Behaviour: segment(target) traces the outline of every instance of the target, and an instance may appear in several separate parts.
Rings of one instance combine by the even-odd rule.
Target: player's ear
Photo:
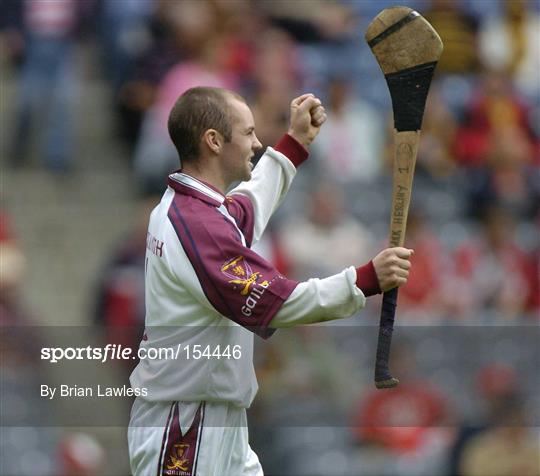
[[[202,139],[204,143],[214,154],[218,154],[221,152],[224,142],[223,136],[219,132],[214,129],[209,129],[204,132]]]

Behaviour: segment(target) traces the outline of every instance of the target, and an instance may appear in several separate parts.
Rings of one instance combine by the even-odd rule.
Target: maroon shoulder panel
[[[266,339],[275,331],[267,327],[283,303],[287,299],[298,283],[283,276],[267,261],[242,244],[241,238],[235,226],[213,206],[204,203],[193,198],[177,193],[171,204],[168,216],[195,271],[206,296],[215,309],[221,314]]]
[[[254,210],[252,202],[247,196],[240,194],[234,194],[226,197],[226,199],[224,203],[229,213],[235,220],[239,228],[242,232],[246,241],[247,246],[250,247],[252,243],[254,230]]]

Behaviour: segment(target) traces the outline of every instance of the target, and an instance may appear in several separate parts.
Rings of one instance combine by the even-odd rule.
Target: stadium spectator
[[[312,189],[306,198],[306,206],[307,214],[293,215],[280,225],[280,239],[284,246],[285,254],[291,268],[291,276],[295,279],[304,279],[309,276],[315,276],[322,277],[339,269],[347,263],[365,260],[374,252],[373,238],[367,229],[347,213],[345,199],[340,188],[327,182],[312,185]]]
[[[502,15],[488,15],[485,22],[482,26],[480,37],[480,46],[482,61],[488,70],[497,70],[506,72],[518,88],[530,98],[537,96],[539,88],[538,75],[538,58],[540,54],[540,43],[538,36],[540,21],[540,12],[531,8],[532,4],[524,0],[502,0]]]
[[[26,264],[26,261],[14,232],[10,217],[6,211],[0,209],[0,245],[2,261],[1,265],[0,282],[0,298],[1,302],[8,304],[16,301],[19,297],[18,295],[19,287],[22,281]],[[0,324],[5,325],[9,325],[16,324],[16,322],[10,322],[10,319],[6,319],[9,313],[5,317],[3,312],[0,320]]]
[[[532,203],[529,198],[534,184],[528,176],[537,174],[534,170],[538,165],[540,150],[540,142],[531,125],[531,117],[527,106],[522,97],[515,92],[507,76],[491,71],[486,71],[481,88],[473,98],[467,109],[465,120],[456,133],[453,148],[454,153],[459,164],[464,166],[470,183],[470,207],[473,214],[478,215],[484,206],[497,199],[514,208],[516,213],[527,216],[534,215],[537,205]]]
[[[487,476],[510,475],[535,476],[540,475],[540,468],[539,464],[540,452],[538,448],[538,434],[532,429],[525,426],[507,426],[488,430],[472,439],[465,450],[461,465],[462,476],[475,476],[480,475]],[[507,412],[515,412],[515,416],[523,418],[523,410],[517,402],[508,407]]]
[[[447,103],[443,100],[441,92],[439,88],[439,84],[436,80],[430,89],[429,98],[426,105],[424,118],[422,124],[422,140],[420,141],[417,162],[415,172],[416,175],[421,174],[435,181],[444,179],[452,176],[456,170],[456,166],[454,158],[452,155],[452,147],[457,125],[457,121]]]
[[[167,36],[160,31],[164,29],[158,19],[157,8],[159,3],[155,0],[129,0],[121,2],[114,0],[105,0],[101,2],[99,25],[97,29],[103,62],[103,71],[111,85],[113,102],[119,119],[118,131],[122,139],[132,146],[138,134],[143,113],[153,101],[153,88],[158,78],[162,77],[164,63],[166,68],[177,61],[177,52],[173,51],[174,59],[170,59],[170,41],[158,41]]]
[[[329,89],[328,116],[325,133],[314,148],[314,153],[322,174],[338,181],[355,183],[372,181],[378,176],[381,170],[382,149],[384,141],[384,126],[378,111],[363,99],[357,98],[351,80],[341,77],[336,77],[329,81]]]
[[[451,264],[447,252],[427,221],[421,212],[413,209],[409,214],[407,224],[407,245],[415,250],[415,266],[406,285],[401,288],[399,294],[399,306],[403,313],[399,318],[410,323],[427,324],[434,323],[442,319],[445,311],[444,295],[443,291],[445,284],[443,274],[440,269],[449,269]]]
[[[151,34],[149,27],[157,5],[156,0],[125,0],[121,2],[114,0],[102,0],[100,31],[103,49],[105,71],[111,82],[113,92],[117,94],[121,86],[131,75],[137,60],[150,44],[151,40]]]
[[[527,313],[536,321],[540,321],[540,243],[536,239],[536,244],[528,254],[527,259],[527,265],[526,272],[527,280],[530,284],[529,289],[529,293],[526,302],[525,308]],[[540,234],[540,212],[536,219],[536,223],[532,233],[536,233],[537,238]]]
[[[483,397],[487,411],[483,420],[464,425],[458,434],[454,447],[451,452],[451,462],[450,467],[452,476],[469,476],[484,475],[488,476],[517,474],[527,476],[540,476],[540,451],[538,447],[538,432],[533,428],[529,428],[525,413],[517,372],[504,364],[492,363],[482,368],[477,377],[477,386],[479,394]]]
[[[392,347],[391,365],[393,372],[400,377],[400,384],[395,388],[382,391],[374,389],[366,393],[363,388],[363,395],[353,410],[353,425],[352,430],[361,454],[368,461],[378,454],[385,454],[384,460],[393,460],[396,466],[392,469],[387,465],[382,474],[439,474],[444,464],[444,457],[451,442],[452,409],[447,397],[444,393],[444,389],[418,375],[418,370],[409,345],[401,343]],[[385,467],[380,460],[378,468]]]
[[[455,251],[455,274],[452,278],[453,282],[454,312],[457,317],[476,319],[480,316],[491,319],[500,319],[511,321],[520,318],[525,308],[526,300],[533,285],[527,272],[527,255],[516,240],[515,229],[515,219],[501,208],[494,205],[483,214],[479,235],[465,242]]]
[[[174,104],[177,97],[189,88],[201,85],[234,89],[238,87],[238,79],[228,69],[228,64],[224,59],[227,53],[219,35],[209,33],[208,37],[198,45],[198,49],[189,57],[174,66],[163,79],[158,88],[155,102],[146,113],[136,147],[135,152],[134,166],[136,175],[144,188],[149,186],[156,180],[160,180],[177,167],[177,157],[175,149],[168,139],[167,126],[168,113]],[[211,32],[215,20],[209,13],[207,20],[198,19],[202,24],[196,26],[179,24],[178,36],[183,34],[190,38],[198,28]],[[196,47],[184,39],[191,47]],[[195,37],[199,39],[200,31]],[[182,30],[185,26],[186,31]]]
[[[97,476],[102,473],[105,463],[105,452],[100,442],[92,436],[86,433],[72,433],[65,436],[60,443],[59,448],[57,475],[62,476]]]
[[[291,33],[297,41],[305,43],[328,42],[337,42],[356,34],[355,25],[356,25],[354,11],[351,6],[344,3],[329,2],[324,0],[313,0],[310,4],[310,8],[306,8],[302,3],[277,0],[271,3],[263,3],[259,6],[270,18],[273,23]]]
[[[266,18],[255,4],[248,0],[237,0],[233,2],[214,2],[215,16],[219,19],[218,23],[223,49],[226,53],[224,60],[227,64],[227,69],[238,78],[240,90],[248,92],[253,86],[253,76],[261,70],[260,53],[259,48],[265,44],[272,43],[270,39],[266,37],[266,32],[271,31]],[[289,51],[281,51],[282,58],[288,58]],[[280,44],[274,44],[274,50],[280,50]]]
[[[76,0],[53,0],[45,2],[26,0],[22,4],[22,29],[24,33],[24,62],[22,66],[15,131],[10,160],[12,166],[21,166],[28,159],[28,146],[32,143],[31,138],[39,136],[38,132],[45,130],[45,145],[39,149],[41,158],[48,169],[57,172],[67,172],[73,164],[75,138],[74,133],[75,120],[72,108],[76,94],[77,82],[75,75],[74,50],[78,26],[81,16],[81,6]]]
[[[256,89],[254,100],[253,113],[256,124],[260,124],[258,136],[262,144],[274,143],[279,139],[281,132],[287,123],[288,117],[288,106],[286,98],[289,93],[289,86],[282,81],[269,81],[268,84],[259,84]]]
[[[531,127],[529,111],[525,101],[513,87],[506,74],[492,70],[486,70],[482,76],[482,81],[466,110],[464,123],[457,132],[454,147],[458,162],[469,167],[485,164],[487,160],[492,140],[508,129],[512,130],[517,129],[525,141],[526,150],[524,160],[531,160],[538,148],[537,140]]]
[[[456,429],[454,440],[449,452],[448,471],[448,476],[463,476],[463,472],[460,466],[464,450],[472,439],[483,432],[491,425],[501,424],[500,416],[503,412],[508,402],[513,399],[516,392],[518,376],[513,368],[501,363],[493,362],[482,367],[476,376],[475,381],[476,393],[481,404],[480,410],[475,412],[475,417],[461,422]]]
[[[432,0],[430,8],[422,12],[423,16],[428,20],[439,34],[444,44],[444,50],[439,61],[437,68],[438,73],[462,74],[477,73],[480,66],[478,46],[479,19],[471,12],[466,10],[461,3],[453,0]]]
[[[0,430],[0,452],[1,456],[0,471],[5,474],[31,475],[35,468],[34,463],[20,457],[20,445],[24,444],[25,450],[40,456],[40,475],[49,476],[54,475],[54,450],[58,435],[56,429],[42,427],[53,410],[48,400],[41,399],[37,390],[47,376],[46,370],[38,358],[40,347],[40,336],[34,318],[27,311],[21,293],[26,262],[7,213],[3,210],[0,214],[0,253],[1,259],[0,282],[0,345],[1,355],[0,384],[2,404],[2,422]]]
[[[303,73],[299,65],[299,52],[296,44],[286,32],[275,28],[268,28],[260,32],[255,51],[257,64],[251,77],[251,91],[254,96],[253,115],[259,131],[258,136],[263,144],[272,144],[281,137],[281,132],[287,124],[289,112],[289,105],[287,99],[292,91],[296,91],[300,86]]]
[[[331,2],[324,0],[311,0],[308,9],[303,2],[293,2],[282,0],[269,2],[260,2],[259,7],[267,16],[271,24],[289,33],[298,45],[299,54],[297,62],[306,73],[304,80],[304,90],[314,90],[323,94],[327,87],[329,72],[340,77],[346,77],[360,81],[360,72],[362,67],[361,54],[362,49],[361,39],[358,34],[360,19],[358,12],[359,7],[349,2]]]
[[[121,345],[125,348],[132,348],[134,353],[138,347],[143,332],[145,315],[144,290],[144,267],[147,235],[146,231],[149,215],[160,197],[152,196],[141,198],[137,220],[133,229],[113,252],[99,278],[94,322],[103,329],[106,342]],[[139,360],[125,361],[121,363],[126,365],[128,370],[132,370]]]

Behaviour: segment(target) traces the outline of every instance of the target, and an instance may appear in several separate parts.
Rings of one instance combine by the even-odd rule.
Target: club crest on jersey
[[[166,474],[181,474],[183,473],[178,473],[175,471],[183,471],[181,472],[189,471],[189,459],[183,457],[188,453],[189,449],[189,445],[187,444],[178,443],[173,445],[169,460],[166,465],[166,469],[172,472],[166,472]]]
[[[253,272],[251,267],[245,258],[241,254],[223,264],[221,270],[229,279],[228,283],[233,284],[235,290],[240,288],[240,294],[244,296],[248,295],[253,286],[258,283],[264,288],[268,287],[269,282],[265,280],[259,283],[258,282],[262,277],[260,272]]]

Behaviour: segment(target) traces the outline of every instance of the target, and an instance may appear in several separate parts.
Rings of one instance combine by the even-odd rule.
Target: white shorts
[[[150,402],[137,398],[133,404],[128,432],[128,441],[131,469],[133,476],[263,476],[263,471],[257,456],[249,446],[246,410],[226,403],[188,402]]]

